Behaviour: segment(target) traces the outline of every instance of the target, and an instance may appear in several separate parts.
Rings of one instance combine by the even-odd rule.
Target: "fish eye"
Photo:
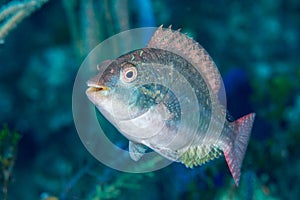
[[[127,77],[125,78],[131,79],[133,76],[133,71],[131,70],[132,71],[128,71],[125,76]]]
[[[122,76],[122,80],[123,78],[124,82],[129,83],[135,80],[137,76],[137,69],[134,67],[129,67],[124,69],[123,68]]]

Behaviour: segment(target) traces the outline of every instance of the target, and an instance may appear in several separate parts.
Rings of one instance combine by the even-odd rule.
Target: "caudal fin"
[[[229,167],[231,173],[234,179],[236,185],[238,186],[239,184],[242,163],[244,158],[248,143],[253,123],[255,117],[255,113],[252,113],[247,115],[240,118],[232,123],[234,131],[235,138],[233,144],[229,146],[224,151],[225,158]]]

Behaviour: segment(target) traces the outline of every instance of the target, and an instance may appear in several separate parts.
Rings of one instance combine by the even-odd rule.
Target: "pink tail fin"
[[[239,185],[240,176],[241,172],[241,168],[244,157],[247,147],[252,127],[255,116],[255,112],[247,115],[240,118],[232,123],[233,125],[235,137],[234,143],[226,149],[225,148],[224,154],[231,173],[237,186]]]

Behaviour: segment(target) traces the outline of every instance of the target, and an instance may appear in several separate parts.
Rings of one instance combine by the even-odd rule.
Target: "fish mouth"
[[[99,85],[92,83],[87,83],[87,84],[89,88],[88,87],[87,92],[93,92],[108,91],[109,89],[110,88],[102,85]]]

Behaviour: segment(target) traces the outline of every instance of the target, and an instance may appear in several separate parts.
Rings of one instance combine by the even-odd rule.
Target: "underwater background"
[[[89,200],[112,199],[238,199],[254,200],[298,199],[300,195],[300,88],[300,0],[261,0],[257,1],[219,0],[204,1],[154,0],[30,0],[18,1],[0,0],[0,172],[0,199],[25,200],[39,199],[50,200],[85,199]],[[120,172],[110,168],[97,161],[86,149],[80,140],[74,125],[72,113],[72,90],[77,71],[87,54],[100,42],[122,31],[140,27],[159,27],[162,23],[166,27],[170,25],[175,29],[180,28],[204,47],[216,63],[224,81],[227,95],[228,110],[236,119],[251,112],[257,114],[243,165],[240,186],[236,189],[224,157],[192,169],[188,169],[182,164],[174,163],[163,169],[153,172],[141,174],[135,174]],[[118,145],[128,146],[124,142]]]

